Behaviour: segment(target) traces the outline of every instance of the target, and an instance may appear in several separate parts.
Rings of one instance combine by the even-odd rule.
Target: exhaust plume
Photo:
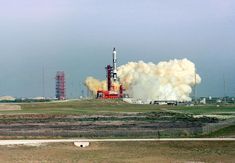
[[[126,93],[131,97],[136,99],[149,100],[168,100],[187,101],[191,101],[190,95],[192,88],[195,84],[199,84],[201,81],[200,75],[196,74],[196,69],[194,63],[186,59],[179,60],[175,59],[167,62],[161,62],[157,64],[151,63],[146,63],[142,61],[136,62],[129,62],[128,64],[120,66],[118,69],[118,77],[120,78],[120,82],[124,87],[126,89]],[[100,81],[92,77],[88,77],[85,82],[85,85],[95,94],[98,89],[107,89],[106,81]]]
[[[93,78],[95,77],[87,77],[84,83],[87,88],[95,95],[98,90],[106,90],[107,88],[107,84],[105,80],[103,81],[98,81],[100,80]]]

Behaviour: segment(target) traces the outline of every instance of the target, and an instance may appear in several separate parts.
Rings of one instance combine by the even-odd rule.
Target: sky
[[[202,79],[202,83],[197,88],[198,96],[225,96],[223,95],[235,96],[235,0],[161,0],[20,0],[0,0],[0,96],[9,95],[17,97],[32,97],[43,96],[43,69],[44,71],[45,97],[55,97],[55,75],[57,71],[65,71],[66,77],[67,96],[70,98],[76,98],[80,96],[81,92],[84,88],[83,83],[84,79],[88,76],[93,76],[101,79],[105,79],[105,65],[111,63],[112,48],[115,46],[117,50],[119,65],[125,64],[131,61],[142,61],[157,63],[161,61],[167,61],[171,59],[179,59],[186,58],[194,62]]]

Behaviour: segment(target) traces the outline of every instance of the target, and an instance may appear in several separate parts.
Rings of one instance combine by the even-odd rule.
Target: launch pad
[[[117,74],[117,55],[116,50],[117,49],[113,48],[113,66],[109,65],[107,65],[105,69],[106,69],[106,74],[107,86],[107,90],[105,90],[99,89],[97,92],[97,99],[112,99],[123,98],[124,96],[123,91],[124,93],[124,89],[125,90],[122,84],[121,85],[118,77]]]

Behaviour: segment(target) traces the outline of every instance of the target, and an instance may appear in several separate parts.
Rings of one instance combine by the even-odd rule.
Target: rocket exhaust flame
[[[167,62],[161,62],[157,64],[151,63],[146,63],[142,61],[136,62],[130,62],[117,68],[117,74],[120,78],[120,83],[126,88],[126,92],[129,96],[137,99],[150,100],[168,100],[187,101],[191,101],[190,95],[193,86],[200,83],[201,79],[199,75],[195,73],[196,69],[194,63],[186,59],[179,60],[175,59]],[[95,95],[98,89],[103,89],[107,88],[106,81],[100,81],[95,79],[91,77],[88,77],[85,82],[85,84]],[[194,79],[196,74],[196,80]]]

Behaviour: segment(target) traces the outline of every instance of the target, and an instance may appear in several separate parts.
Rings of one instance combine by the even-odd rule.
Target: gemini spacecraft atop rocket
[[[116,81],[117,81],[117,55],[116,50],[117,49],[113,48],[113,73],[112,77],[113,75],[113,80]]]

